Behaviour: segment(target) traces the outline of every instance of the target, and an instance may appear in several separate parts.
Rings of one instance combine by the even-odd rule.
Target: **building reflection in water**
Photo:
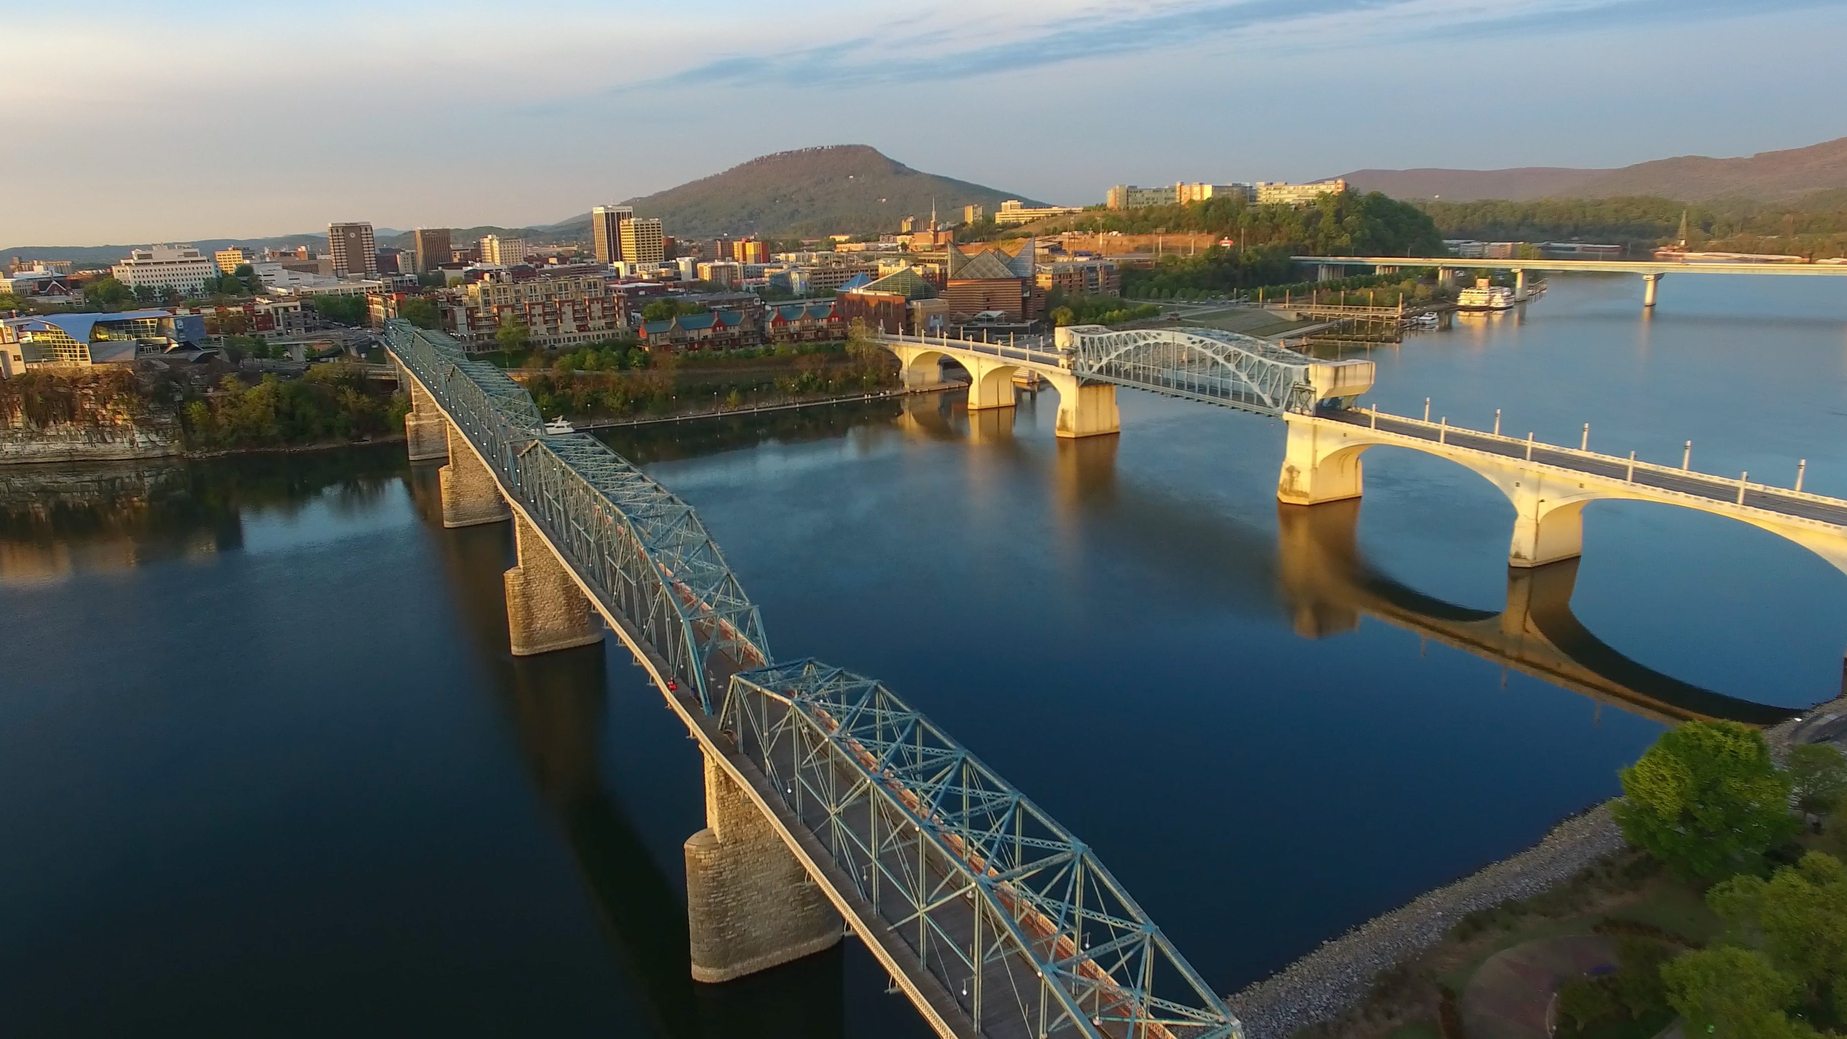
[[[83,574],[126,570],[156,562],[212,558],[244,547],[243,513],[256,507],[288,515],[321,501],[338,512],[368,510],[393,483],[402,466],[401,454],[382,448],[325,455],[257,457],[194,463],[9,467],[0,470],[0,585],[49,583]]]
[[[1310,638],[1328,637],[1357,628],[1361,617],[1370,617],[1522,672],[1596,700],[1664,723],[1715,718],[1768,726],[1789,716],[1793,711],[1732,697],[1659,673],[1618,652],[1586,629],[1569,606],[1578,568],[1577,559],[1532,569],[1509,568],[1505,609],[1497,613],[1466,608],[1419,593],[1375,569],[1357,549],[1359,500],[1305,507],[1278,506],[1279,584],[1297,633]]]
[[[619,969],[628,976],[648,1009],[655,1034],[703,1039],[743,1035],[774,1037],[844,1037],[842,950],[838,949],[726,985],[700,985],[691,980],[683,880],[663,873],[643,837],[604,786],[602,760],[608,723],[608,653],[627,654],[616,641],[518,660],[508,650],[503,575],[513,559],[507,524],[443,530],[436,465],[417,465],[408,477],[417,512],[430,527],[449,575],[455,607],[496,686],[530,778],[559,825]],[[688,835],[699,827],[699,820],[687,820]]]

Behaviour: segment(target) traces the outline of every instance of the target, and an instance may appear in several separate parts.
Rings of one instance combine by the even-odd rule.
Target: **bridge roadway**
[[[1462,269],[1558,272],[1629,273],[1645,275],[1688,274],[1847,277],[1847,264],[1735,262],[1698,262],[1665,260],[1597,260],[1522,258],[1396,257],[1386,256],[1293,256],[1294,262],[1327,266],[1414,267]]]
[[[1632,485],[1688,495],[1725,506],[1740,506],[1847,529],[1847,501],[1697,472],[1535,442],[1364,409],[1351,409],[1323,413],[1317,418],[1377,430],[1429,443],[1446,445],[1504,458],[1529,461]]]
[[[875,681],[806,659],[774,664],[756,611],[691,509],[604,445],[583,434],[547,435],[530,397],[497,368],[472,359],[448,336],[391,320],[384,336],[413,400],[406,429],[413,458],[448,458],[440,479],[444,526],[513,520],[519,562],[506,576],[511,647],[516,656],[600,642],[588,619],[593,609],[633,654],[702,749],[709,827],[687,841],[688,907],[694,977],[708,982],[742,976],[835,944],[843,917],[939,1036],[1090,1036],[1123,1039],[1240,1039],[1239,1022],[1086,847],[938,728]]]

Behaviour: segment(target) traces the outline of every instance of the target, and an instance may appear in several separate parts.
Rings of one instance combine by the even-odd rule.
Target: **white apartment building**
[[[202,284],[220,273],[213,259],[191,245],[154,245],[146,249],[132,250],[130,256],[112,267],[111,273],[118,281],[131,288],[147,287],[162,291],[173,289],[189,292],[198,290]]]

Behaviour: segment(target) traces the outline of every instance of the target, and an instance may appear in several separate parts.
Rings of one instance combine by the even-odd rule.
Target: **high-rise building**
[[[336,278],[355,275],[374,276],[378,274],[374,228],[369,222],[330,223],[328,233],[333,262],[333,273]]]
[[[415,273],[426,274],[451,261],[451,233],[449,228],[418,228],[413,233],[413,242],[415,257]]]
[[[659,266],[665,259],[665,244],[662,222],[655,218],[630,218],[622,221],[620,234],[621,260],[644,267]]]
[[[523,263],[527,254],[527,248],[524,239],[504,238],[494,235],[488,235],[479,240],[481,263],[509,266]]]
[[[224,274],[233,274],[240,265],[254,263],[255,257],[251,251],[242,247],[229,247],[215,251],[213,257],[217,269]]]
[[[767,243],[754,238],[744,238],[732,242],[732,258],[735,262],[743,264],[763,264],[768,262],[768,254]]]
[[[632,207],[608,205],[595,207],[592,212],[591,227],[595,259],[600,263],[609,264],[629,258],[623,254],[623,225],[634,217]]]
[[[986,214],[984,205],[978,203],[964,206],[962,212],[963,223],[971,224],[981,222]]]

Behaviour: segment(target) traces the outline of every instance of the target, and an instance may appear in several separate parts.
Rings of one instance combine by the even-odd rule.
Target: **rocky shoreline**
[[[1374,918],[1329,941],[1281,971],[1226,997],[1243,1024],[1245,1039],[1285,1039],[1303,1028],[1332,1021],[1366,1001],[1376,978],[1440,943],[1464,915],[1512,901],[1533,897],[1565,881],[1626,846],[1612,814],[1612,800],[1558,824],[1531,848],[1422,895],[1401,907]],[[1764,731],[1767,740],[1778,757],[1785,752],[1800,723],[1793,718]],[[1804,716],[1847,710],[1846,695],[1804,712]]]

